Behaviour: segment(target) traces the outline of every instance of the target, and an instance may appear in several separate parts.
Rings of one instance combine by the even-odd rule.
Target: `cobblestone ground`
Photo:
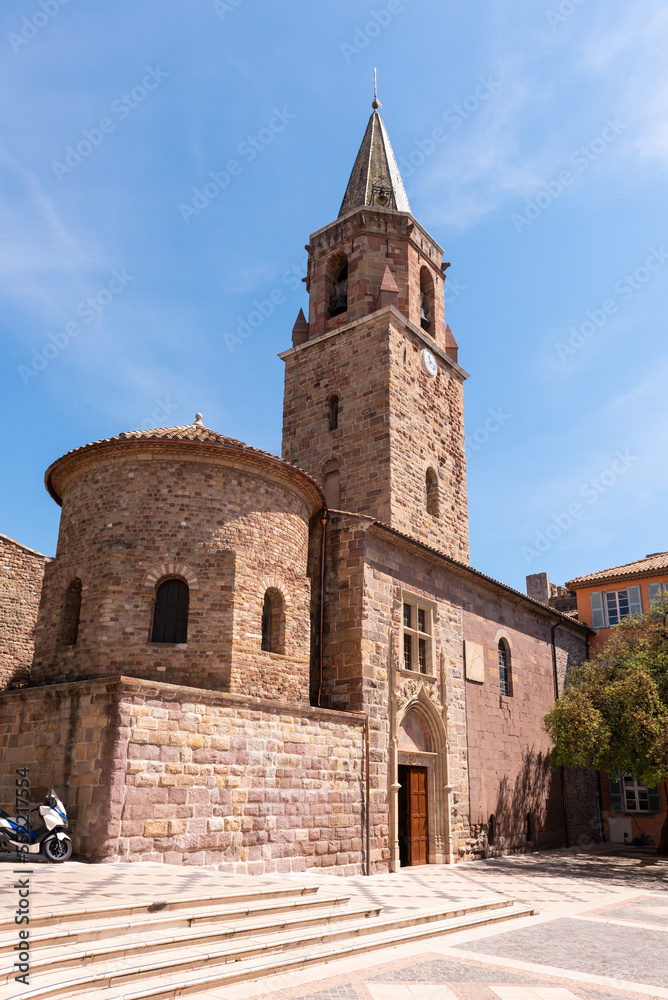
[[[299,973],[300,981],[272,990],[270,981],[207,994],[225,1000],[256,997],[260,1000],[631,1000],[668,998],[668,864],[649,857],[603,850],[596,852],[557,852],[457,866],[453,872],[437,872],[429,867],[375,879],[344,880],[357,898],[382,904],[385,912],[424,907],[436,894],[464,898],[472,893],[497,892],[540,907],[541,915],[498,927],[478,929],[398,948],[391,953],[375,952],[346,968],[339,964],[326,979],[318,968]],[[330,885],[320,876],[318,883]]]

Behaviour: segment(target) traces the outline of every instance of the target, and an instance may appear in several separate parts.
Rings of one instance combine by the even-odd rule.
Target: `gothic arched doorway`
[[[432,742],[428,731],[419,713],[411,710],[403,719],[398,729],[398,746],[400,757],[398,768],[398,831],[400,863],[402,867],[427,864],[429,860],[429,821],[428,766],[424,766],[425,756],[432,753]]]

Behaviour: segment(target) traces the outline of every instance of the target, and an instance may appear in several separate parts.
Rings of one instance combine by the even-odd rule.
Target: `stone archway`
[[[392,745],[392,782],[390,786],[390,834],[391,870],[397,871],[404,863],[454,863],[451,841],[450,801],[446,732],[440,708],[432,700],[433,694],[422,683],[417,691],[400,690]],[[417,860],[411,859],[411,849],[401,841],[403,836],[413,836],[419,841],[426,835],[426,851],[422,852],[420,845],[416,845]],[[414,805],[419,814],[411,832],[407,832],[407,821],[411,808],[407,796],[412,796]]]

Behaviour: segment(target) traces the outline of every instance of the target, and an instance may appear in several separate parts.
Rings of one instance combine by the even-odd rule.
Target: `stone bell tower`
[[[311,235],[308,246],[309,321],[301,311],[293,330],[293,347],[279,355],[286,363],[282,454],[323,483],[330,508],[369,515],[467,564],[469,560],[463,412],[463,382],[467,376],[457,363],[457,345],[444,319],[444,251],[413,216],[376,100],[349,181],[337,220]]]

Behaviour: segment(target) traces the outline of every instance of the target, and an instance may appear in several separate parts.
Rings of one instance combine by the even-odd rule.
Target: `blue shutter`
[[[648,788],[649,810],[650,813],[657,813],[661,812],[661,801],[659,785],[657,785],[652,788]]]
[[[631,616],[638,615],[642,615],[642,608],[640,586],[636,585],[627,588],[628,599],[629,603],[629,613]]]
[[[605,620],[603,606],[602,592],[593,592],[590,596],[592,616],[592,626],[597,629],[605,627]]]
[[[621,780],[618,771],[614,774],[609,774],[608,779],[610,798],[610,802],[611,812],[616,813],[623,813],[623,806]]]

